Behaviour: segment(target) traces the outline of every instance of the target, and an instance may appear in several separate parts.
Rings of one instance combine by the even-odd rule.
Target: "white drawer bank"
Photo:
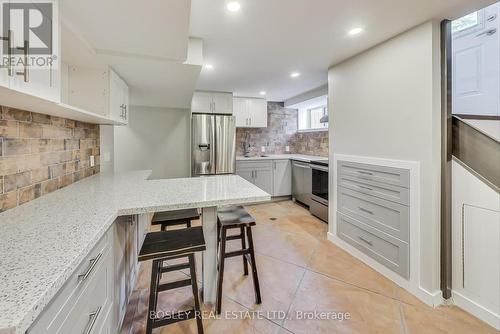
[[[126,306],[136,280],[138,268],[137,255],[149,226],[149,218],[147,214],[118,217],[105,234],[82,262],[27,332],[29,334],[68,334],[72,333],[97,334],[111,334],[118,333],[125,314]]]

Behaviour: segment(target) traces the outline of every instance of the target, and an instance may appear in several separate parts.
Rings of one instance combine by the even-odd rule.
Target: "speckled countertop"
[[[319,161],[328,161],[328,157],[315,156],[300,154],[267,154],[264,157],[260,156],[251,156],[249,157],[239,156],[235,159],[238,161],[244,161],[265,160],[282,160],[287,159],[300,161],[304,162]]]
[[[216,176],[200,178],[186,178],[162,180],[147,180],[151,171],[137,171],[117,174],[99,174],[80,181],[72,185],[0,214],[0,334],[20,334],[25,332],[111,225],[117,216],[167,210],[260,202],[270,200],[270,195],[236,175]]]

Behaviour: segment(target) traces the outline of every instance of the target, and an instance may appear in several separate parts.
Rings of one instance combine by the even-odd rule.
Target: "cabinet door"
[[[249,122],[248,119],[247,99],[241,98],[234,98],[233,101],[233,115],[235,116],[236,120],[236,127],[247,127]]]
[[[210,93],[206,92],[195,92],[192,99],[191,108],[192,113],[211,113],[213,112],[212,101],[212,97]]]
[[[121,89],[122,87],[122,92],[123,112],[123,120],[125,124],[128,124],[129,116],[129,88],[125,81],[122,80]]]
[[[233,95],[230,93],[213,93],[212,96],[213,109],[212,111],[213,113],[222,114],[227,114],[232,115],[233,113]]]
[[[268,193],[272,195],[273,193],[273,170],[271,169],[258,169],[254,171],[254,180],[255,185]]]
[[[111,119],[120,122],[125,122],[124,113],[123,100],[124,102],[124,96],[122,80],[114,71],[110,70],[109,73],[109,112]]]
[[[274,173],[273,177],[274,185],[274,189],[273,196],[287,196],[291,195],[292,189],[292,173],[290,160],[274,160],[273,163],[273,167]]]
[[[124,317],[126,310],[127,302],[128,298],[127,293],[127,265],[126,254],[127,236],[126,217],[118,217],[114,224],[113,250],[114,260],[114,284],[113,323],[117,328]]]
[[[127,287],[126,291],[127,299],[132,291],[135,284],[137,271],[138,253],[137,244],[138,246],[138,237],[137,216],[133,215],[127,217],[127,246],[126,244],[127,274],[128,277],[127,282]]]
[[[246,180],[252,183],[254,183],[254,172],[253,170],[249,170],[246,169],[242,170],[236,170],[236,174],[240,176]]]
[[[28,53],[29,63],[33,63],[36,65],[25,67],[21,65],[15,67],[13,72],[24,72],[28,69],[26,76],[22,74],[15,74],[10,79],[10,88],[21,92],[55,102],[60,102],[60,45],[59,41],[60,31],[58,2],[52,2],[53,6],[52,21],[52,57],[49,55],[44,55],[30,54],[29,49],[34,47],[28,48]],[[13,30],[13,47],[25,47],[25,40],[29,41],[28,36],[24,36],[24,33],[16,30],[11,26]],[[23,55],[19,54],[15,56],[15,62],[23,61]]]
[[[304,170],[301,165],[301,164],[294,161],[292,163],[292,195],[295,199],[299,200],[300,195],[303,188],[304,176]]]
[[[258,128],[259,127],[267,127],[267,104],[266,100],[262,99],[248,99],[248,111],[250,123],[250,127]]]

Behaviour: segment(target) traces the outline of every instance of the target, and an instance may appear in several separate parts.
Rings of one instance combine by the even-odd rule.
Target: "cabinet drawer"
[[[272,168],[272,162],[271,160],[267,160],[265,161],[237,161],[236,164],[236,168],[237,170],[250,169],[255,170],[264,169],[268,170],[267,169],[271,170]]]
[[[337,215],[337,232],[338,236],[362,252],[376,260],[387,267],[405,278],[409,278],[409,249],[408,244],[400,240],[390,236],[356,220],[339,213]]]
[[[339,186],[338,191],[338,210],[342,213],[352,216],[357,219],[392,236],[407,242],[409,241],[409,208],[403,205],[378,198],[345,188]]]
[[[338,178],[338,186],[342,187],[384,199],[395,202],[405,205],[409,205],[409,189],[407,188],[395,186],[387,184],[383,184],[371,181],[361,179],[346,175],[340,174]]]
[[[409,170],[397,168],[351,162],[343,161],[338,162],[339,175],[351,176],[360,180],[365,180],[409,188]]]
[[[82,262],[75,271],[68,279],[62,288],[43,311],[30,330],[26,332],[30,334],[47,333],[53,334],[58,332],[61,325],[75,306],[82,299],[86,292],[91,281],[94,281],[97,274],[102,268],[109,264],[110,242],[111,238],[109,230],[89,254]],[[101,284],[106,287],[104,280]]]

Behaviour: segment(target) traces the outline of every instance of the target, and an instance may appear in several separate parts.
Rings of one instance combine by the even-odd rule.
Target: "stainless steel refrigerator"
[[[233,174],[235,171],[235,150],[236,132],[235,117],[227,115],[193,114],[192,117],[192,176],[223,174]]]

